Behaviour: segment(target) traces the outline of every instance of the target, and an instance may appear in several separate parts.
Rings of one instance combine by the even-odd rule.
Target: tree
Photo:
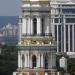
[[[0,75],[12,75],[12,73],[15,69],[16,71],[17,65],[17,50],[16,46],[7,45],[3,45],[2,47],[1,45],[2,53],[0,56]]]

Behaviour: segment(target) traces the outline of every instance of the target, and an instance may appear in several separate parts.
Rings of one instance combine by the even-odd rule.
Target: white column
[[[64,25],[64,52],[66,52],[66,25]]]
[[[30,56],[30,68],[32,68],[32,56]]]
[[[33,19],[31,17],[31,35],[33,35]]]
[[[25,53],[25,67],[27,67],[27,61],[28,63],[27,59],[27,55]]]
[[[70,25],[68,25],[68,50],[70,53]]]
[[[23,17],[23,21],[22,28],[22,34],[26,34],[27,32],[27,27],[26,29],[27,25],[27,22],[26,17]]]
[[[52,60],[52,64],[53,66],[51,67],[56,67],[56,53],[54,52],[52,52],[52,57],[51,55]]]
[[[51,68],[56,67],[56,54],[52,52],[51,51],[48,55],[48,69],[53,69]]]
[[[28,21],[27,30],[27,34],[30,35],[31,33],[31,19],[32,18],[28,17]]]
[[[13,75],[16,75],[16,72],[13,72]]]
[[[51,29],[50,27],[52,35],[54,38],[55,36],[55,27],[54,20],[54,16],[52,16],[51,19],[52,20],[51,23]]]
[[[72,48],[73,53],[74,51],[74,25],[72,25],[72,45],[73,43]]]
[[[57,52],[59,52],[59,41],[58,36],[59,38],[58,31],[58,25],[56,25],[57,27]]]
[[[45,17],[45,33],[49,34],[50,30],[49,19],[49,17]]]
[[[41,60],[40,62],[41,58],[40,55],[41,54],[37,55],[37,67],[40,68],[41,62],[40,64]]]
[[[27,65],[28,69],[30,64],[29,61],[30,63],[29,55],[27,57],[28,61],[27,64],[28,62],[28,67]]]
[[[42,53],[41,58],[41,68],[45,67],[44,66],[44,58]]]
[[[39,17],[37,17],[37,34],[40,35],[41,33],[41,18]]]
[[[45,72],[45,75],[48,75],[48,72]]]
[[[20,65],[22,69],[22,54],[20,56],[20,63],[21,65]]]
[[[61,27],[61,52],[63,52],[63,48],[64,50],[62,43],[63,45],[62,38],[63,40],[62,35],[62,24]],[[59,34],[59,36],[60,36],[60,35]]]
[[[19,32],[18,30],[19,37],[19,41],[21,41],[22,31],[22,23],[19,23]]]
[[[19,61],[21,61],[20,57],[20,53],[18,53],[18,65],[19,69],[21,66],[21,62]]]
[[[47,31],[48,35],[51,31],[51,18],[48,17],[47,21],[48,19],[47,23],[48,21]]]
[[[61,39],[65,39],[63,40],[64,42],[63,41],[64,46],[64,52],[66,52],[66,32],[65,28],[66,30],[65,19],[65,15],[63,15],[63,20],[64,32],[63,30],[64,34],[64,37]],[[63,36],[63,35],[62,34],[62,36]]]
[[[53,69],[51,68],[56,67],[56,56],[55,52],[49,52],[48,55],[48,69]]]

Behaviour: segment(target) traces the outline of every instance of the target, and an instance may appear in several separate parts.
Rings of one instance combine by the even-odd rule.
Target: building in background
[[[0,28],[0,44],[4,43],[7,44],[11,44],[9,43],[13,44],[16,44],[18,41],[18,26],[17,25],[13,25],[9,23],[6,25],[4,25],[4,26]]]
[[[52,33],[54,33],[55,40],[57,41],[57,52],[75,52],[75,3],[71,0],[54,0],[52,1],[51,2],[51,9],[52,7],[51,12],[51,20],[53,21],[51,21],[53,29],[51,30],[56,31]]]

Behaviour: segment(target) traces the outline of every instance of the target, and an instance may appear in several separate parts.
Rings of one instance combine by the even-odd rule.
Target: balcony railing
[[[44,46],[40,45],[39,46],[37,45],[38,46],[34,45],[24,46],[20,45],[22,46],[18,45],[17,46],[18,50],[24,50],[33,51],[31,50],[37,51],[35,50],[42,51],[47,51],[56,52],[56,45],[50,45],[52,46],[48,45],[42,45]]]
[[[52,37],[52,33],[44,33],[46,34],[42,33],[44,34],[23,34],[22,37]]]

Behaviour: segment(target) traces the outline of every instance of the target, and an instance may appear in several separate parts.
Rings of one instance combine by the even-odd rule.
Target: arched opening
[[[32,68],[36,67],[36,56],[34,54],[32,57]]]
[[[22,57],[22,68],[24,68],[25,58],[23,54]]]
[[[42,35],[46,34],[44,32],[44,18],[41,19],[42,31]]]
[[[33,35],[37,35],[37,19],[35,17],[33,20]]]
[[[45,69],[48,69],[48,57],[49,56],[45,55]]]

